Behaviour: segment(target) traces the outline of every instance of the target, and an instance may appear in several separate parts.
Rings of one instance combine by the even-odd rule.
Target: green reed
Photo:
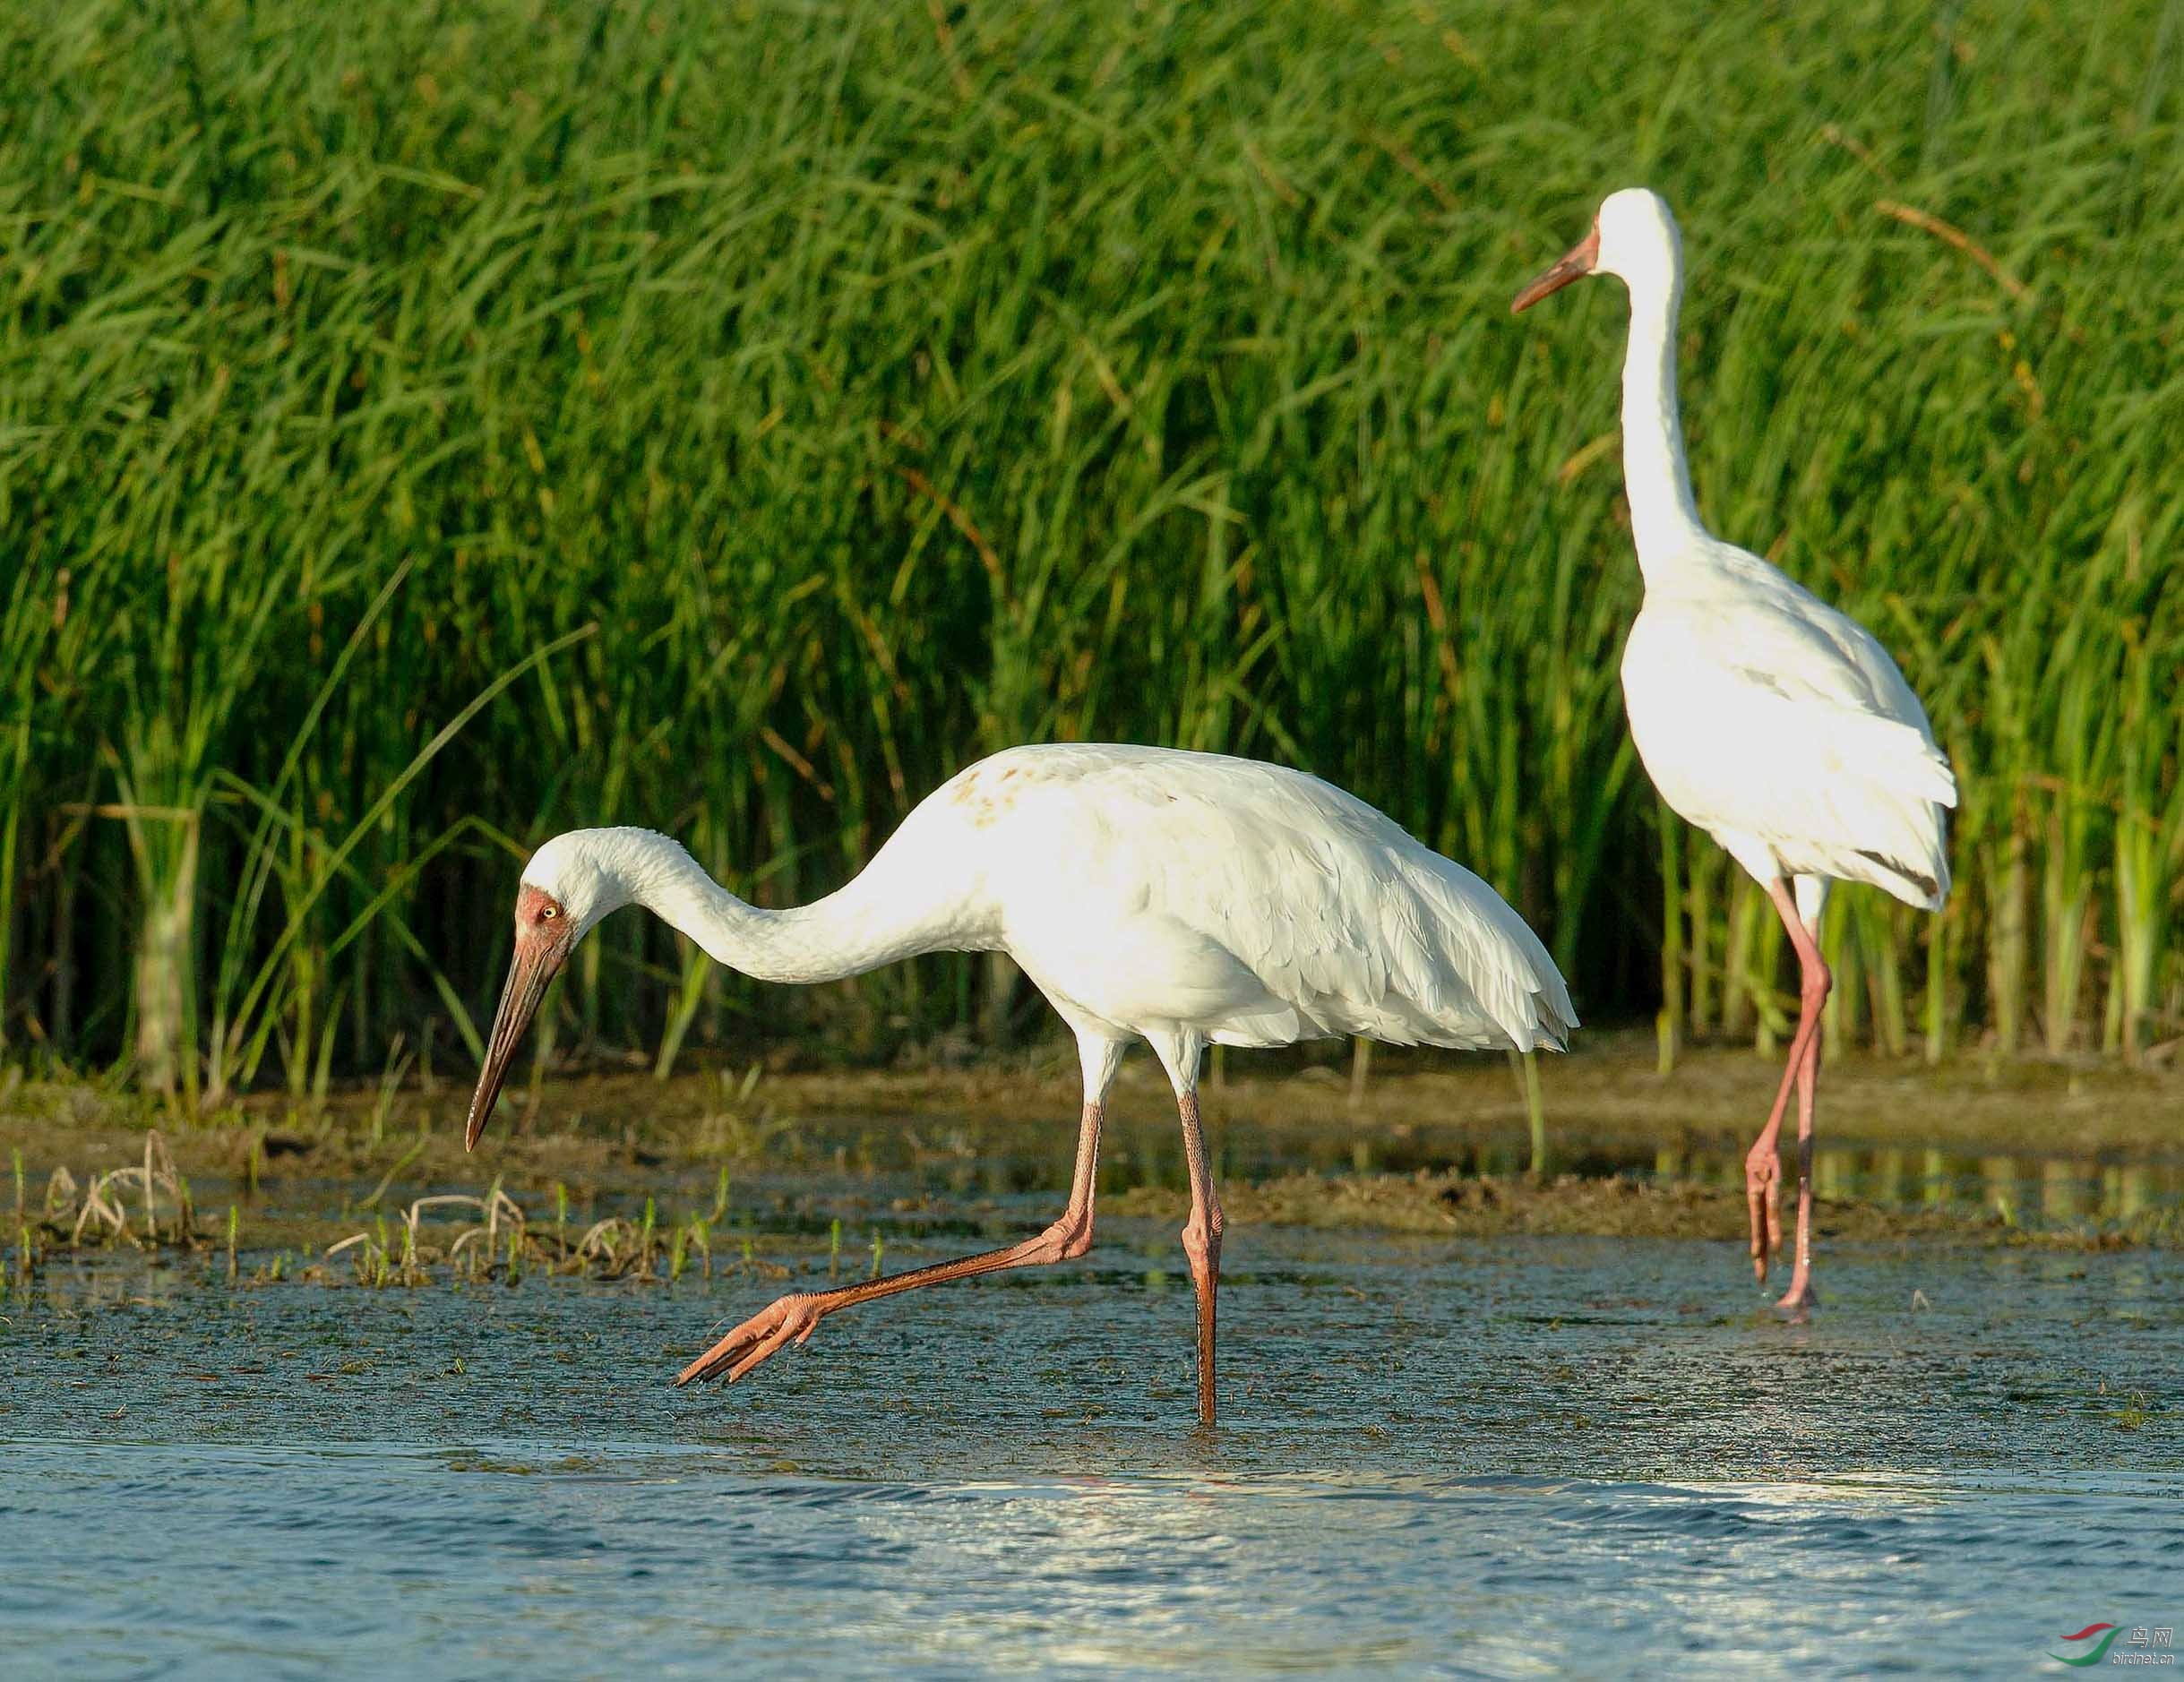
[[[1781,941],[1765,906],[1705,839],[1661,825],[1623,729],[1615,661],[1638,596],[1613,442],[1622,300],[1604,284],[1512,323],[1506,301],[1617,184],[1657,184],[1686,220],[1685,398],[1698,496],[1713,522],[1866,620],[1897,653],[1964,777],[1950,909],[1931,920],[1852,891],[1829,915],[1835,1043],[2145,1051],[2179,1031],[2184,610],[2169,581],[2184,497],[2172,461],[2183,11],[2174,3],[1777,9],[1432,4],[928,8],[876,4],[272,8],[222,0],[189,9],[29,6],[0,30],[0,1040],[16,1058],[133,1064],[186,1101],[278,1075],[299,1098],[450,1031],[471,1044],[499,975],[515,861],[557,827],[630,820],[673,830],[739,892],[783,904],[842,880],[923,794],[975,755],[1019,741],[1110,736],[1274,756],[1351,785],[1509,893],[1571,970],[1588,1017],[1662,1009],[1664,1056],[1683,1039],[1777,1035]],[[798,1028],[858,1055],[959,1021],[1005,1033],[1016,983],[1006,966],[941,958],[804,996],[754,989],[634,917],[588,941],[555,1000],[553,1044],[679,1050]]]

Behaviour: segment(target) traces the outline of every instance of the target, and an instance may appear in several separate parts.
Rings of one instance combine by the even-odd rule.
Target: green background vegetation
[[[2177,1032],[2183,809],[2174,338],[2184,243],[2183,7],[2171,4],[1759,6],[1546,4],[961,5],[950,0],[147,5],[34,0],[0,21],[0,1027],[14,1059],[111,1061],[197,1093],[395,1066],[436,1042],[448,1062],[497,981],[520,850],[561,827],[630,820],[674,831],[740,891],[778,904],[835,885],[946,774],[1002,744],[1068,736],[1155,741],[1289,759],[1352,787],[1498,883],[1551,941],[1593,1019],[1662,1011],[1668,1033],[1764,1037],[1780,1026],[1772,918],[1711,845],[1664,821],[1627,746],[1615,665],[1638,596],[1613,442],[1623,300],[1604,283],[1513,322],[1507,300],[1620,184],[1658,185],[1686,222],[1685,394],[1698,492],[1709,520],[1865,620],[1897,654],[1961,774],[1956,897],[1933,920],[1861,889],[1837,897],[1832,1036],[1893,1050],[2144,1048]],[[602,930],[560,993],[559,1043],[646,1050],[804,1027],[858,1054],[994,1013],[995,973],[940,959],[806,996],[750,987],[634,916]]]

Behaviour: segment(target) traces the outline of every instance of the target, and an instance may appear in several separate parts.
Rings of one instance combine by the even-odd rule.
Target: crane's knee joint
[[[1025,1259],[1036,1266],[1067,1259],[1075,1259],[1088,1253],[1092,1247],[1093,1222],[1088,1214],[1081,1217],[1070,1214],[1053,1223],[1030,1242]]]

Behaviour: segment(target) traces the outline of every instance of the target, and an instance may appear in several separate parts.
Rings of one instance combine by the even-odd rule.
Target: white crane
[[[1681,236],[1666,202],[1647,189],[1623,189],[1602,202],[1590,234],[1513,300],[1518,313],[1587,273],[1618,276],[1627,286],[1631,316],[1621,384],[1625,484],[1645,595],[1621,665],[1628,718],[1639,757],[1667,806],[1713,837],[1768,892],[1801,961],[1801,1016],[1776,1103],[1747,1160],[1747,1194],[1754,1274],[1765,1283],[1769,1251],[1780,1245],[1778,1136],[1793,1083],[1799,1095],[1800,1189],[1793,1276],[1779,1308],[1800,1313],[1817,1300],[1810,1283],[1811,1159],[1821,1011],[1832,981],[1817,940],[1830,881],[1868,882],[1915,906],[1939,911],[1949,888],[1943,811],[1956,803],[1956,781],[1919,701],[1887,651],[1869,631],[1755,555],[1714,537],[1699,521],[1683,452],[1675,373],[1675,332],[1682,287]]]
[[[1182,1237],[1198,1294],[1199,1418],[1210,1426],[1215,1412],[1215,1309],[1223,1220],[1194,1094],[1202,1052],[1209,1043],[1262,1048],[1328,1035],[1473,1049],[1560,1049],[1577,1021],[1565,983],[1538,938],[1487,884],[1352,795],[1302,772],[1240,759],[1130,745],[1068,744],[1012,748],[969,767],[919,804],[856,878],[835,894],[795,910],[759,910],[718,887],[674,839],[636,828],[574,830],[548,840],[526,864],[516,905],[514,954],[468,1120],[467,1146],[474,1148],[495,1103],[511,1056],[548,983],[588,929],[620,906],[640,904],[693,940],[717,961],[760,979],[802,983],[836,980],[924,952],[1007,951],[1077,1035],[1084,1096],[1073,1182],[1065,1213],[1036,1236],[1006,1248],[837,1290],[787,1295],[737,1326],[683,1370],[677,1381],[743,1377],[838,1309],[929,1283],[1082,1256],[1091,1247],[1095,1171],[1105,1096],[1130,1042],[1149,1042],[1173,1084],[1182,1119],[1192,1204]]]

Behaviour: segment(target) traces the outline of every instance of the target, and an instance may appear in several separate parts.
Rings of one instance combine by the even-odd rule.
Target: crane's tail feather
[[[1419,986],[1401,989],[1407,1001],[1423,1008],[1420,1039],[1432,1043],[1455,1043],[1444,1034],[1459,1025],[1472,1031],[1462,1043],[1479,1046],[1477,1014],[1482,1011],[1500,1033],[1484,1040],[1521,1051],[1563,1050],[1578,1019],[1565,981],[1543,941],[1484,880],[1421,845],[1406,858],[1404,877],[1423,912],[1409,948],[1418,954]]]
[[[1834,759],[1846,775],[1857,780],[1875,782],[1892,792],[1953,810],[1957,801],[1957,785],[1948,759],[1924,731],[1897,720],[1840,708],[1830,711],[1827,724]]]

